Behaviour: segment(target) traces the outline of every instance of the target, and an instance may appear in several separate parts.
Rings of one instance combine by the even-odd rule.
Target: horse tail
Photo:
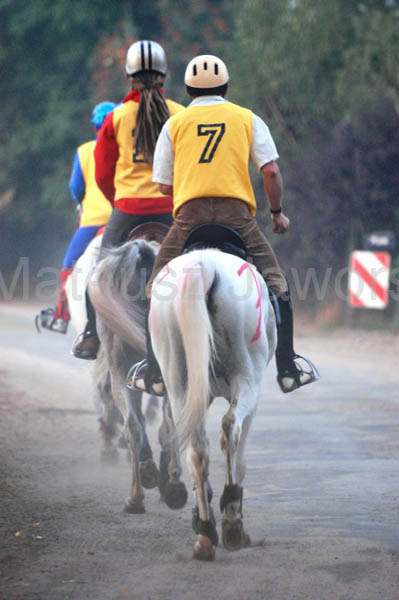
[[[214,333],[207,305],[207,295],[215,281],[216,273],[214,265],[203,256],[183,274],[178,286],[177,296],[174,301],[174,311],[183,342],[187,375],[186,390],[185,395],[176,424],[180,447],[185,447],[196,427],[203,422],[209,404],[210,392],[210,374],[215,353]]]
[[[97,312],[105,323],[123,342],[145,354],[146,350],[145,325],[147,303],[145,289],[148,274],[151,270],[154,259],[154,250],[144,242],[126,242],[122,247],[106,251],[107,255],[97,265],[89,284],[89,292],[90,298]]]

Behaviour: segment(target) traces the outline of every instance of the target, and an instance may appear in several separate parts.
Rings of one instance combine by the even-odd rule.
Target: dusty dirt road
[[[0,305],[0,499],[0,599],[5,600],[189,600],[193,599],[266,600],[399,600],[399,403],[398,336],[347,332],[317,333],[304,330],[297,338],[297,349],[315,359],[323,376],[319,383],[285,396],[278,391],[271,366],[257,418],[249,441],[245,487],[244,523],[255,545],[233,554],[219,546],[214,564],[192,561],[191,496],[185,509],[173,512],[161,503],[156,489],[146,492],[147,514],[129,515],[121,512],[129,483],[129,466],[122,450],[118,465],[104,467],[100,460],[100,444],[92,401],[88,366],[68,355],[72,337],[45,332],[39,337],[33,328],[34,307]],[[225,406],[220,399],[209,417],[209,432],[212,444],[211,480],[215,493],[215,508],[223,485],[223,463],[217,440],[220,417]]]

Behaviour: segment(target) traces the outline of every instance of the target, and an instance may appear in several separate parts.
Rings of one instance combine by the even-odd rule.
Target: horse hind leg
[[[182,470],[180,458],[180,453],[178,445],[169,401],[167,395],[164,399],[162,408],[163,412],[163,420],[158,433],[159,442],[161,446],[160,463],[159,489],[162,501],[163,499],[170,509],[179,509],[185,506],[188,496],[187,489],[183,481],[180,480],[182,474]]]
[[[125,381],[119,369],[114,366],[117,363],[113,362],[110,369],[112,394],[121,412],[124,416],[124,433],[131,455],[131,470],[132,468],[130,494],[125,503],[125,512],[132,513],[145,513],[144,498],[144,491],[141,482],[139,462],[141,443],[141,425],[136,413],[134,403],[129,395],[125,385]]]
[[[96,405],[101,407],[101,414],[99,417],[100,430],[103,443],[101,453],[101,459],[104,464],[113,464],[117,462],[119,457],[117,448],[113,442],[118,432],[118,427],[123,421],[121,415],[114,402],[111,392],[110,382],[109,381],[103,386],[97,386],[96,394],[97,400]]]
[[[102,349],[92,368],[92,375],[94,387],[93,399],[97,414],[97,418],[99,425],[99,430],[102,438],[101,459],[102,463],[115,463],[118,459],[118,451],[114,444],[114,440],[118,431],[118,424],[122,424],[121,414],[115,405],[111,390],[111,381],[105,351]]]
[[[222,541],[225,548],[231,550],[237,550],[249,545],[250,539],[244,529],[242,519],[242,504],[243,490],[241,486],[245,473],[245,464],[243,458],[243,452],[247,435],[252,417],[238,405],[238,399],[236,395],[232,400],[229,408],[222,420],[222,428],[220,437],[221,447],[226,459],[226,484],[220,500],[220,507],[223,514],[222,529]]]
[[[149,489],[157,487],[159,483],[159,471],[153,459],[153,454],[146,431],[146,420],[142,410],[142,393],[134,390],[129,390],[128,392],[132,409],[138,420],[140,428],[140,446],[139,465],[141,481],[144,488]]]
[[[189,469],[195,486],[196,502],[196,506],[193,511],[193,528],[197,535],[197,539],[194,546],[193,553],[194,558],[199,560],[210,561],[215,559],[215,548],[218,544],[218,536],[216,526],[216,522],[210,504],[210,499],[212,495],[211,489],[208,483],[208,471],[209,465],[208,442],[203,425],[197,427],[189,442],[187,450],[187,460]]]
[[[126,420],[125,426],[125,430],[128,438],[131,451],[132,475],[130,495],[126,501],[124,510],[129,513],[138,514],[145,512],[144,499],[144,491],[141,482],[139,460],[140,438],[140,425],[136,416],[132,410],[129,410]]]

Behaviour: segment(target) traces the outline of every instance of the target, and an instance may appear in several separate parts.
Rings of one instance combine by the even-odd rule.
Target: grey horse
[[[148,309],[145,287],[156,256],[156,247],[143,239],[136,239],[116,248],[107,250],[104,257],[98,262],[90,279],[89,294],[97,314],[97,328],[110,376],[112,396],[123,418],[125,437],[132,456],[132,477],[130,494],[125,505],[125,511],[132,513],[140,513],[145,511],[144,498],[144,488],[154,487],[158,484],[162,497],[170,508],[180,508],[187,502],[187,490],[180,478],[182,473],[179,450],[174,433],[174,425],[167,396],[163,401],[163,419],[158,436],[161,447],[159,471],[154,461],[152,450],[147,436],[145,417],[142,410],[142,393],[126,388],[126,375],[131,364],[143,358],[146,352],[145,337],[145,321]]]

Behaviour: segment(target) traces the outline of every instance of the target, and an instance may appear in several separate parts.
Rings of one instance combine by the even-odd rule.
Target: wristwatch
[[[280,206],[279,208],[274,210],[275,209],[270,209],[271,214],[280,214],[282,211],[282,207]]]

